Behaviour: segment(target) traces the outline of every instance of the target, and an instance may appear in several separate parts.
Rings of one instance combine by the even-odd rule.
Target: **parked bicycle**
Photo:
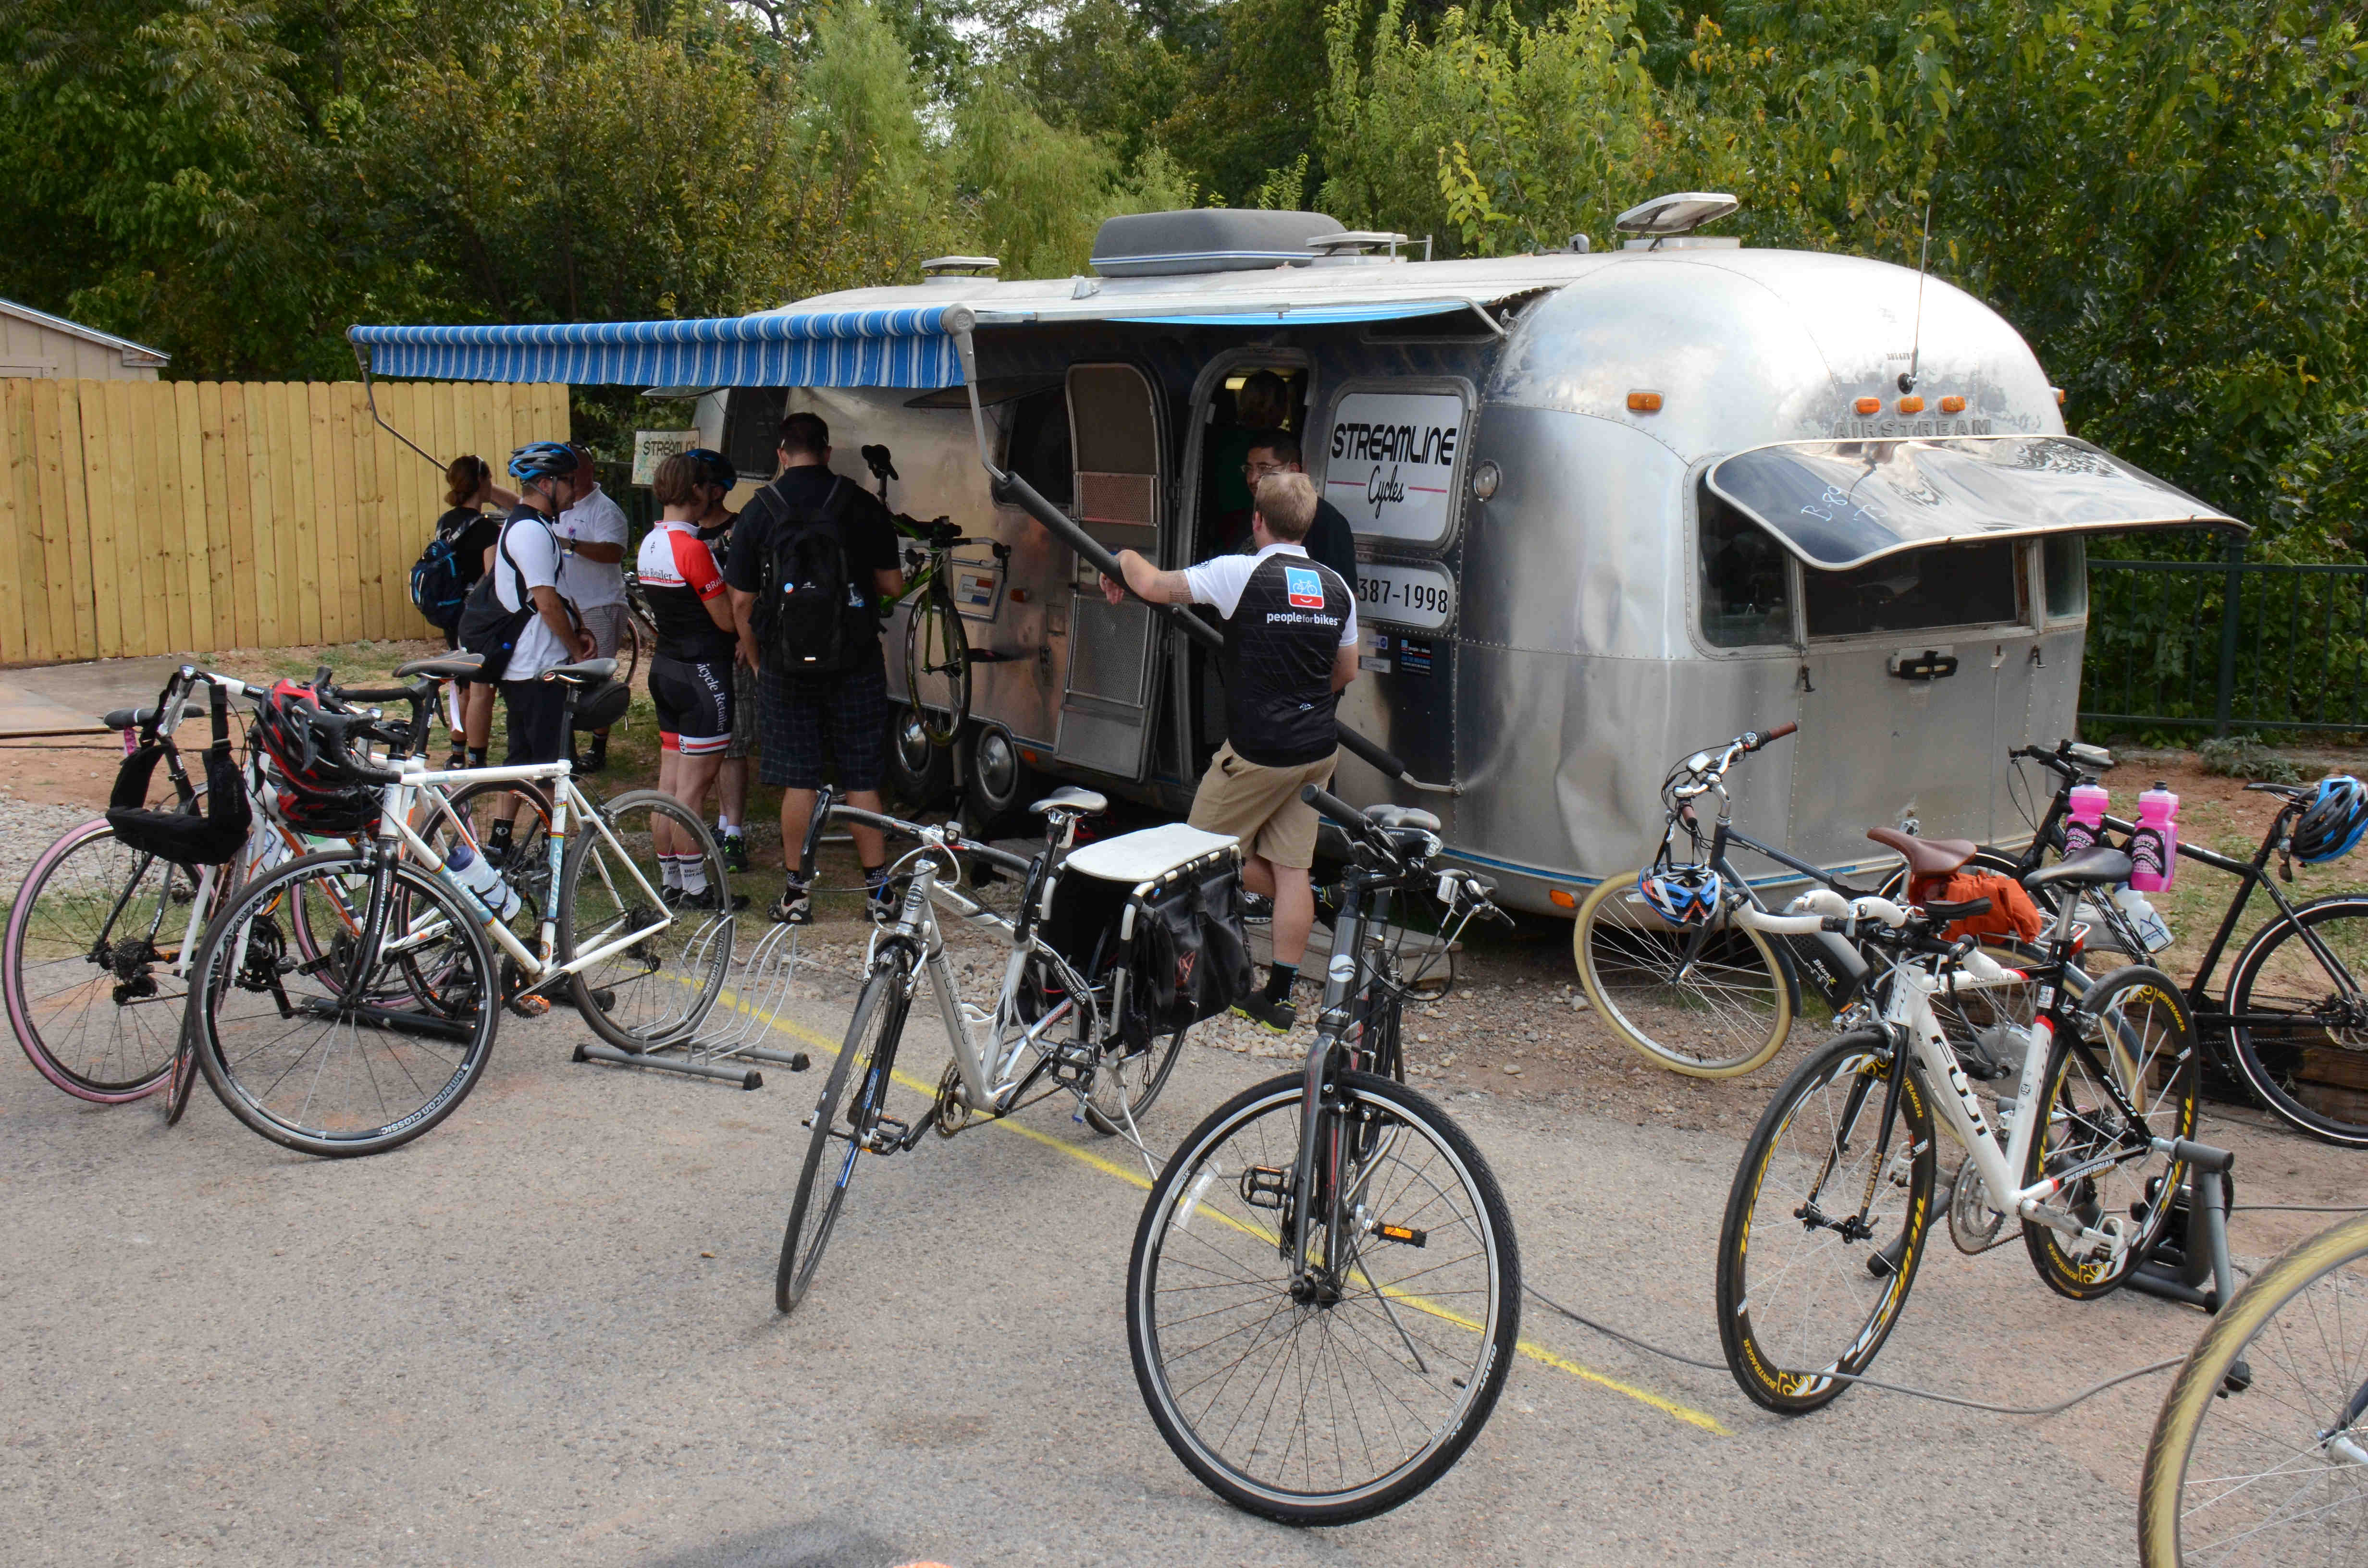
[[[484,1072],[503,1005],[533,1011],[563,986],[593,1032],[626,1051],[658,1050],[695,1031],[722,990],[734,930],[721,856],[698,816],[659,790],[635,790],[601,804],[585,796],[565,762],[447,773],[407,756],[396,768],[356,758],[352,748],[376,723],[366,715],[307,710],[301,715],[319,760],[312,787],[348,794],[370,818],[366,846],[302,856],[238,891],[207,928],[193,963],[185,1047],[227,1108],[261,1135],[310,1153],[337,1156],[381,1153],[420,1135],[455,1109]],[[533,946],[505,923],[516,892],[486,861],[475,834],[452,812],[438,812],[450,837],[439,847],[412,822],[423,791],[495,782],[541,785],[552,800],[543,869],[557,894],[541,912]],[[712,898],[668,897],[651,828],[663,819],[676,842],[696,844]],[[609,678],[613,660],[562,665],[543,675],[577,691]]]
[[[1398,1082],[1395,1028],[1377,1039],[1368,998],[1389,988],[1369,934],[1388,897],[1427,889],[1440,900],[1447,941],[1474,916],[1497,915],[1485,881],[1459,869],[1438,869],[1437,818],[1395,805],[1361,812],[1311,786],[1303,796],[1346,826],[1351,848],[1316,1033],[1304,1069],[1256,1085],[1223,1104],[1180,1142],[1148,1197],[1129,1260],[1127,1323],[1136,1378],[1154,1421],[1178,1458],[1210,1489],[1242,1509],[1294,1525],[1344,1523],[1391,1509],[1429,1487],[1458,1460],[1494,1411],[1518,1336],[1521,1278],[1513,1223],[1492,1172],[1469,1137],[1427,1097]]]
[[[1176,824],[1109,838],[1070,853],[1078,823],[1108,809],[1102,795],[1065,787],[1030,808],[1045,818],[1044,850],[1027,859],[962,835],[958,826],[915,824],[818,798],[801,863],[812,866],[827,820],[868,825],[916,844],[890,867],[902,901],[873,935],[852,1020],[805,1125],[810,1131],[776,1274],[777,1309],[792,1312],[808,1292],[863,1157],[909,1153],[932,1129],[949,1139],[978,1119],[997,1119],[1051,1095],[1069,1093],[1089,1127],[1142,1145],[1134,1122],[1156,1098],[1177,1063],[1186,1028],[1159,1028],[1143,1010],[1157,980],[1130,960],[1132,937],[1163,900],[1203,898],[1235,886],[1240,854],[1234,840]],[[953,1052],[927,1113],[908,1122],[887,1115],[887,1097],[915,995],[926,975]],[[991,1011],[962,1001],[947,959],[938,908],[1005,938],[1008,951],[1001,989]],[[965,858],[1018,880],[1023,890],[1015,916],[1008,919],[961,892]]]
[[[2146,1457],[2140,1499],[2140,1559],[2146,1568],[2180,1568],[2186,1564],[2357,1563],[2368,1531],[2368,1214],[2344,1220],[2292,1247],[2253,1278],[2220,1310],[2184,1363],[2163,1403]]]
[[[2076,966],[2075,894],[2125,881],[2132,863],[2122,852],[2101,847],[2029,875],[2027,887],[2061,893],[2044,962],[2024,970],[1998,964],[1970,937],[1944,939],[1945,926],[1986,913],[1989,901],[1903,907],[1888,900],[1813,892],[1806,913],[1770,915],[1738,902],[1733,919],[1762,932],[1844,935],[1884,960],[1875,1019],[1814,1050],[1780,1087],[1748,1140],[1730,1191],[1719,1244],[1716,1297],[1721,1342],[1735,1380],[1754,1402],[1782,1414],[1803,1414],[1832,1401],[1872,1362],[1904,1310],[1936,1213],[1937,1121],[1966,1153],[1944,1204],[1949,1230],[1961,1249],[1976,1253],[2021,1236],[2036,1272],[2058,1294],[2087,1301],[2116,1290],[2154,1248],[2190,1161],[2212,1153],[2193,1144],[2199,1066],[2192,1027],[2174,982],[2148,966],[2129,965],[2093,982]],[[1995,1124],[1933,1009],[1944,994],[2034,983],[2039,986],[2031,1027],[1994,1030]]]
[[[905,638],[905,690],[914,721],[931,744],[946,748],[961,733],[970,713],[972,666],[1001,660],[1000,653],[970,648],[962,612],[959,564],[951,558],[954,549],[974,543],[942,516],[925,522],[902,514],[892,514],[895,526],[910,541],[903,547],[907,617]],[[860,452],[873,474],[884,507],[889,482],[898,478],[888,447],[867,444]],[[997,563],[1008,562],[1011,547],[999,541],[987,541]]]

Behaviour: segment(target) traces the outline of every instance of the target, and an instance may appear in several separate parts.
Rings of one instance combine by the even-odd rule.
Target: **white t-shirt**
[[[1276,542],[1253,554],[1223,555],[1187,568],[1183,571],[1193,603],[1215,607],[1223,617],[1232,618],[1253,571],[1269,556],[1278,554],[1308,558],[1303,544]],[[1354,603],[1354,585],[1350,585],[1350,605],[1338,642],[1343,647],[1355,646],[1360,639]]]
[[[597,483],[592,491],[561,514],[553,527],[560,538],[598,544],[612,544],[622,550],[630,541],[629,523],[620,506]],[[598,562],[577,555],[571,569],[569,597],[580,609],[625,602],[622,556],[615,562]]]
[[[506,524],[495,554],[495,594],[502,608],[514,610],[532,605],[531,595],[522,604],[517,592],[520,574],[529,588],[549,585],[564,599],[570,598],[570,572],[558,549],[551,528],[523,518]],[[533,679],[548,669],[574,661],[574,650],[564,646],[539,614],[530,618],[520,632],[502,678],[507,681]],[[508,560],[505,560],[500,544],[507,544]],[[586,563],[578,562],[572,571],[581,571]]]

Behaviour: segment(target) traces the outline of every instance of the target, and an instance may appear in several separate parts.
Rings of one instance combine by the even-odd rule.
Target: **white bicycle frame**
[[[2042,989],[2003,1148],[1941,1028],[1932,999],[1945,992],[1963,994],[2028,983],[2027,974],[1999,964],[1977,948],[1937,971],[1912,962],[1898,962],[1881,1017],[1895,1040],[1905,1038],[1947,1130],[1967,1152],[1996,1209],[2050,1227],[2118,1263],[2130,1243],[2126,1216],[2104,1215],[2099,1226],[2088,1226],[2046,1201],[2067,1186],[2121,1161],[2128,1153],[2088,1162],[2023,1187],[2017,1183],[2044,1119],[2037,1106],[2055,1028],[2044,1010],[2053,1002],[2052,988]],[[1906,912],[1886,899],[1863,898],[1847,903],[1828,890],[1818,890],[1795,903],[1816,913],[1770,915],[1746,906],[1733,912],[1738,923],[1782,934],[1806,934],[1823,930],[1827,917],[1873,922],[1896,929],[1907,923]],[[2108,1048],[2123,1093],[2136,1097],[2123,1051],[2112,1043]],[[2057,937],[2067,937],[2077,901],[2065,900]],[[2087,977],[2067,964],[2063,979],[2083,984]],[[2156,1138],[2154,1149],[2170,1152],[2170,1142]]]

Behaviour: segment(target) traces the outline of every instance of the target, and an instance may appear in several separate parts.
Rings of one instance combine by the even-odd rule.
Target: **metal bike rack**
[[[767,1044],[792,998],[792,988],[799,971],[820,971],[820,961],[800,955],[799,941],[803,927],[772,924],[747,956],[729,960],[725,989],[699,1028],[687,1038],[638,1053],[604,1043],[587,1042],[576,1046],[574,1061],[635,1068],[734,1083],[744,1091],[760,1088],[765,1081],[754,1063],[773,1064],[802,1073],[811,1064],[807,1051],[781,1051]],[[735,922],[727,915],[712,923],[704,934],[707,941],[731,940]]]
[[[2231,1152],[2181,1140],[2157,1142],[2158,1146],[2187,1165],[2187,1179],[2174,1201],[2170,1223],[2164,1226],[2148,1256],[2135,1267],[2125,1283],[2129,1289],[2216,1313],[2234,1291],[2226,1242],[2226,1218],[2230,1205],[2229,1174],[2234,1165]]]

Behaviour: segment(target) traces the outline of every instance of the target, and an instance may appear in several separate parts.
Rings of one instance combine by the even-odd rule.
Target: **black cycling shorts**
[[[731,660],[687,661],[658,653],[652,660],[647,682],[659,725],[662,749],[688,756],[722,756],[732,738],[734,668]]]

